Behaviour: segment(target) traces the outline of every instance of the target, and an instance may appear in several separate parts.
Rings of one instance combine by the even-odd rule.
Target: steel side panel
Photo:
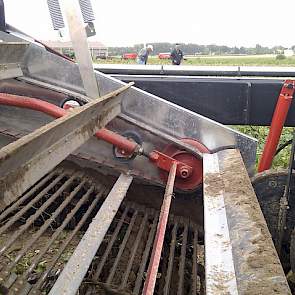
[[[134,87],[133,86],[122,100],[122,113],[143,124],[146,124],[161,132],[176,138],[193,138],[203,143],[210,149],[221,149],[227,146],[237,146],[241,151],[249,173],[254,174],[257,141],[251,138],[204,117],[171,103],[165,100]],[[41,46],[31,43],[28,48],[24,53],[22,67],[24,76],[85,95],[79,70],[76,64],[48,52]],[[126,164],[115,160],[109,145],[96,141],[95,145],[91,144],[83,146],[81,153],[101,164],[115,167],[122,171],[131,170],[133,175],[141,174],[143,178],[154,181],[158,183],[162,183],[157,170],[153,166],[148,160],[138,157],[133,161]],[[167,143],[158,136],[145,131],[131,123],[127,123],[116,117],[107,128],[109,128],[119,133],[128,130],[133,130],[139,133],[145,145],[147,151],[155,149],[162,149]],[[125,83],[101,73],[96,72],[96,78],[100,87],[100,94],[103,95],[125,84]],[[6,122],[5,113],[2,121],[4,121],[4,129],[10,122]],[[51,100],[52,103],[58,104],[59,100]],[[0,34],[1,38],[9,38],[4,34]],[[21,122],[23,118],[19,117],[20,127],[21,130]]]
[[[210,149],[215,149],[231,145],[236,145],[241,151],[245,162],[250,173],[253,173],[254,169],[257,144],[256,140],[240,133],[212,120],[192,112],[158,97],[134,87],[132,87],[126,97],[122,101],[122,113],[141,122],[149,125],[165,133],[178,138],[193,138],[203,143]],[[84,93],[81,78],[78,70],[77,65],[43,50],[32,43],[25,56],[24,70],[24,75],[28,76],[32,78],[63,87],[80,93]],[[124,82],[108,76],[100,72],[96,72],[96,76],[100,89],[101,96],[125,84]],[[157,136],[152,142],[154,144],[157,140]]]

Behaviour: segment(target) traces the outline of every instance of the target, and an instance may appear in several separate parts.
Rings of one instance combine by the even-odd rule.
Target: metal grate
[[[86,174],[67,169],[56,169],[29,190],[19,199],[0,214],[0,293],[19,294],[47,294],[51,289],[63,268],[81,239],[92,219],[98,211],[110,189],[101,184]],[[117,213],[97,253],[79,290],[79,294],[108,294],[113,291],[117,294],[141,294],[147,270],[158,220],[158,211],[125,201]],[[195,225],[182,218],[170,216],[162,254],[156,287],[155,294],[199,294],[203,293],[204,271],[202,259],[203,246],[198,244],[198,232]]]
[[[28,294],[40,288],[45,291],[50,289],[58,274],[78,243],[81,237],[80,230],[85,230],[94,214],[99,208],[106,193],[106,188],[102,185],[95,185],[82,173],[57,169],[48,175],[26,193],[17,201],[0,215],[0,281],[3,290],[9,290],[14,293]]]
[[[91,294],[110,294],[106,292],[116,292],[113,294],[141,294],[147,271],[150,256],[156,231],[158,219],[158,212],[152,209],[148,209],[137,204],[129,203],[125,202],[124,206],[109,230],[102,245],[98,251],[96,260],[92,265],[81,289],[82,293]],[[166,232],[163,250],[158,275],[155,292],[154,294],[203,294],[204,289],[203,246],[198,244],[198,232],[195,225],[189,223],[189,221],[183,218],[170,216],[169,224]]]

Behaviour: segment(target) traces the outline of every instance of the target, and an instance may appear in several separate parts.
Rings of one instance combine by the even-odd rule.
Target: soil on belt
[[[223,167],[221,176],[223,180],[223,189],[225,193],[225,202],[227,214],[231,215],[232,222],[229,226],[233,247],[237,261],[235,261],[235,267],[239,274],[241,279],[238,283],[241,286],[242,294],[283,294],[290,294],[288,289],[286,280],[282,268],[261,210],[246,170],[242,163],[242,159],[238,151],[228,151],[222,164]],[[240,235],[241,231],[245,234]],[[249,287],[246,283],[249,282]]]

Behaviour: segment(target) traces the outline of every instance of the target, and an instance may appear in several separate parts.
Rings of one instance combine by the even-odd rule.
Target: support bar
[[[204,223],[205,243],[206,294],[251,294],[259,291],[259,295],[280,294],[291,294],[280,262],[258,202],[240,154],[238,150],[227,150],[212,154],[205,154],[203,159],[204,163],[204,211],[205,219]]]
[[[10,204],[27,189],[35,183],[69,155],[84,143],[98,130],[103,127],[110,121],[120,113],[120,108],[121,98],[120,94],[131,86],[127,85],[121,88],[70,112],[66,115],[42,127],[14,142],[4,147],[0,150],[0,209]]]
[[[121,174],[114,186],[90,225],[79,244],[72,255],[50,292],[49,295],[61,294],[65,295],[76,294],[91,263],[99,247],[103,240],[105,235],[115,216],[125,196],[133,178],[127,175]]]
[[[95,75],[93,67],[93,63],[88,46],[86,32],[83,24],[82,17],[79,4],[77,0],[62,0],[61,2],[64,10],[68,25],[70,35],[73,46],[79,69],[81,77],[87,96],[88,96],[94,99],[100,96],[99,86]]]
[[[152,295],[154,292],[158,270],[159,265],[163,246],[164,239],[168,218],[173,192],[174,184],[176,173],[177,164],[178,163],[174,162],[170,170],[163,201],[160,213],[158,225],[156,235],[153,246],[150,263],[149,264],[147,276],[142,294],[143,295]]]
[[[272,119],[271,125],[269,131],[260,161],[258,167],[258,172],[262,172],[271,168],[272,162],[275,156],[282,132],[293,98],[295,87],[295,80],[286,80],[281,90]]]

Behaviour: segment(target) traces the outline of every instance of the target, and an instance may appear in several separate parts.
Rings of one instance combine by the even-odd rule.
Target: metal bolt
[[[180,167],[180,174],[182,178],[187,178],[189,176],[189,172],[187,168],[186,167],[182,167],[181,169]]]

